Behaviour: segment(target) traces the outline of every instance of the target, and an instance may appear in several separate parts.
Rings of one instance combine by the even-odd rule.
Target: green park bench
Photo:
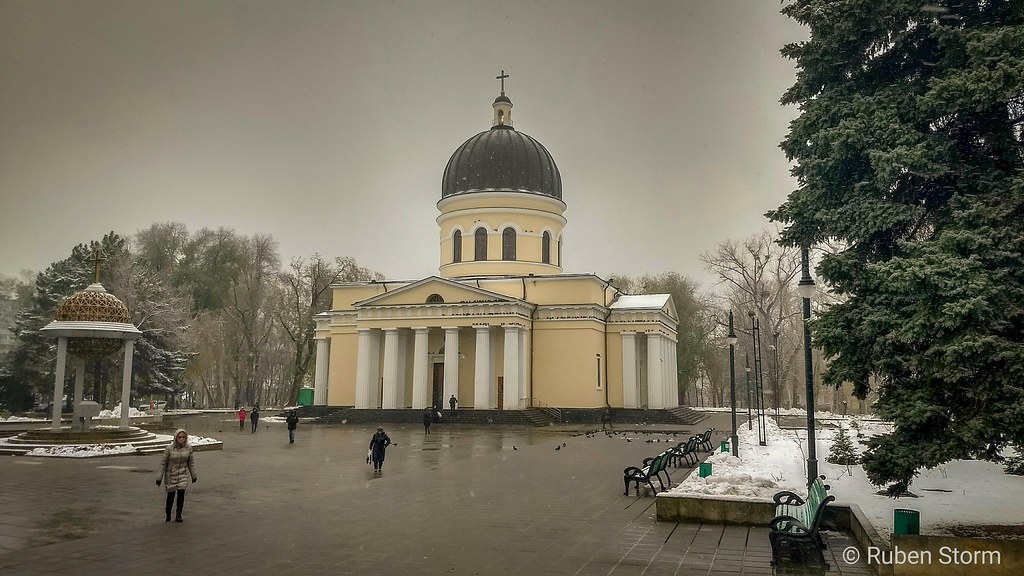
[[[640,493],[640,486],[641,482],[646,483],[650,488],[653,493],[657,493],[652,482],[652,478],[657,478],[662,492],[672,485],[667,468],[672,455],[667,451],[654,457],[645,459],[642,467],[636,467],[632,466],[624,469],[624,480],[625,494],[628,495],[629,491],[628,489],[631,482],[636,484],[637,497]],[[660,475],[663,471],[667,481],[663,482]]]
[[[784,546],[795,545],[816,550],[816,556],[822,566],[827,566],[822,553],[825,546],[820,534],[820,527],[824,511],[828,503],[835,500],[835,496],[827,494],[830,487],[822,482],[824,475],[811,482],[806,498],[789,491],[782,491],[772,496],[776,506],[775,518],[769,523],[769,538],[772,549],[773,565],[778,564]]]

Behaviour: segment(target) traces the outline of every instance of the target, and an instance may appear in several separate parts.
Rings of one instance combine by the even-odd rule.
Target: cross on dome
[[[100,266],[100,262],[105,261],[107,258],[102,257],[98,246],[95,246],[93,252],[93,259],[92,257],[93,267],[94,283],[99,283]]]
[[[506,74],[504,70],[501,70],[501,75],[497,76],[496,79],[499,79],[501,83],[501,95],[504,95],[505,92],[504,87],[504,80],[510,76]]]

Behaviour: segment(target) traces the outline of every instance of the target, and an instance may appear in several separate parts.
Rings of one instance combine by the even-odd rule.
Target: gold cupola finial
[[[494,112],[492,127],[512,127],[511,111],[512,104],[509,98],[505,95],[504,84],[505,79],[509,77],[503,69],[500,75],[496,77],[501,83],[501,91],[499,97],[497,97],[492,105]]]

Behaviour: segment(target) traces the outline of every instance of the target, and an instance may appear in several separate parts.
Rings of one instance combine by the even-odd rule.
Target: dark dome
[[[445,170],[442,185],[442,198],[459,194],[489,191],[517,191],[540,194],[561,199],[561,183],[559,171],[551,155],[544,146],[531,137],[508,126],[498,125],[469,139],[458,148],[451,157]]]

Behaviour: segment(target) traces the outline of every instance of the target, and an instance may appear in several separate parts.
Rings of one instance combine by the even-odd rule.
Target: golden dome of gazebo
[[[54,319],[58,322],[83,322],[121,325],[131,323],[128,307],[115,296],[107,292],[101,284],[95,283],[84,290],[76,293],[64,300],[57,308]],[[68,344],[68,352],[77,357],[85,359],[98,359],[114,353],[123,347],[123,341],[119,339],[105,338],[87,338],[71,338]]]

